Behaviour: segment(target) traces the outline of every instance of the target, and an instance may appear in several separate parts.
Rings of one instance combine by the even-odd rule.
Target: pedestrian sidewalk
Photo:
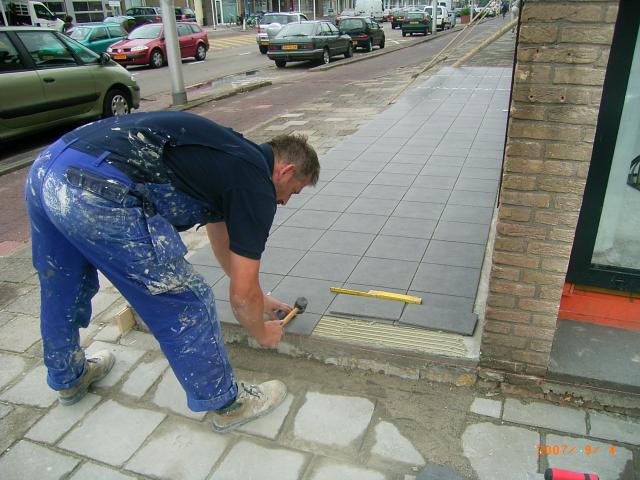
[[[599,473],[601,480],[634,480],[640,470],[640,422],[636,419],[594,409],[595,405],[552,404],[541,399],[522,401],[486,382],[475,385],[431,382],[433,370],[416,368],[415,357],[404,352],[404,366],[387,369],[388,375],[377,373],[381,364],[375,354],[355,360],[351,352],[371,349],[356,343],[347,351],[337,339],[323,338],[322,356],[302,350],[301,338],[313,342],[313,336],[289,332],[279,352],[247,347],[234,325],[224,325],[231,359],[239,379],[256,382],[278,377],[288,385],[290,393],[283,405],[270,415],[224,436],[212,432],[208,414],[188,411],[183,392],[152,336],[136,329],[122,335],[112,320],[124,305],[116,291],[101,277],[102,289],[93,302],[94,318],[80,339],[89,352],[107,348],[117,356],[116,367],[83,401],[71,407],[61,407],[44,380],[38,318],[40,293],[28,248],[0,261],[0,479],[115,479],[138,478],[185,479],[376,479],[403,480],[420,479],[539,480],[547,466]],[[498,99],[508,72],[483,66],[458,70],[445,69],[403,93],[394,106],[376,115],[374,110],[316,105],[268,122],[253,139],[260,141],[278,132],[307,130],[323,153],[323,184],[280,213],[273,235],[279,243],[278,232],[297,235],[297,245],[270,245],[265,260],[283,250],[281,260],[329,253],[294,276],[296,264],[285,272],[272,270],[281,263],[270,259],[262,281],[292,301],[306,287],[313,302],[318,298],[328,307],[314,315],[328,318],[335,298],[329,299],[323,287],[336,280],[309,276],[312,271],[333,275],[348,262],[331,263],[331,269],[321,270],[332,255],[352,257],[350,277],[361,261],[410,263],[416,274],[423,265],[467,257],[446,252],[427,257],[437,262],[423,262],[434,235],[424,236],[424,231],[436,232],[440,223],[456,223],[442,217],[456,191],[477,192],[460,188],[458,182],[468,177],[455,174],[455,183],[420,178],[450,178],[451,169],[496,169],[496,165],[471,165],[480,159],[496,160],[476,153],[498,150],[478,148],[485,137],[470,134],[473,126],[489,135],[488,143],[496,141],[494,120],[503,113]],[[392,252],[397,256],[422,251],[421,261],[366,254],[376,241],[372,237],[361,254],[326,252],[326,245],[357,248],[357,241],[347,242],[348,234],[395,237],[378,252]],[[198,263],[219,297],[218,306],[223,320],[229,320],[217,267]],[[431,229],[401,230],[412,235],[379,234],[394,217],[424,226],[431,219]],[[206,235],[189,231],[184,238],[190,250],[205,259]],[[437,189],[448,192],[447,202],[426,202],[424,197],[404,198],[413,187],[413,195],[432,195]],[[420,130],[430,142],[416,142],[420,152],[401,151]],[[394,215],[402,201],[441,205],[400,211],[406,215]],[[444,350],[460,343],[474,357],[470,341],[456,334],[454,343],[441,344]],[[327,130],[302,121],[315,110]],[[385,81],[372,81],[371,96],[384,94]],[[394,322],[372,322],[382,328],[400,328],[403,311]],[[441,145],[455,149],[459,155],[433,154]],[[314,249],[323,236],[340,232],[333,241]],[[325,226],[299,224],[309,218],[326,220]],[[481,243],[435,238],[436,242],[476,245]],[[422,218],[423,212],[435,209],[441,212],[437,219]],[[376,234],[351,230],[380,226]],[[403,268],[384,267],[391,274],[403,275]],[[377,156],[362,155],[373,142]],[[444,294],[432,290],[424,291],[426,299]],[[368,280],[379,273],[374,269],[362,273]],[[354,205],[366,206],[367,211],[348,211]],[[479,223],[463,220],[464,230]],[[416,247],[398,246],[409,238]],[[411,289],[414,276],[402,291],[422,291]],[[332,229],[346,213],[349,220]],[[400,191],[402,199],[385,198]],[[414,182],[432,182],[424,188]],[[391,171],[402,164],[402,172]]]

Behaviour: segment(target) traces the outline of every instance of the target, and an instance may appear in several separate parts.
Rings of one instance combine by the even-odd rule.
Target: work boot
[[[283,402],[287,394],[287,389],[285,384],[278,380],[272,380],[258,385],[247,384],[242,382],[238,384],[238,394],[235,400],[232,404],[221,409],[213,412],[213,428],[216,432],[223,433],[233,430],[244,424],[249,422],[270,412]]]
[[[71,405],[76,403],[82,399],[86,394],[90,385],[102,379],[109,373],[115,362],[115,357],[109,350],[103,350],[94,354],[90,357],[86,359],[85,369],[77,383],[72,387],[59,391],[59,402],[63,405]]]

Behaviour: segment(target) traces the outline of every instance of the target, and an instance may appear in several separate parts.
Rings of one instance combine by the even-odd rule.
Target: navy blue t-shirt
[[[225,222],[228,230],[231,251],[247,258],[260,259],[266,243],[277,206],[275,189],[271,177],[267,172],[272,172],[274,163],[273,153],[269,145],[265,144],[260,146],[266,165],[260,165],[204,146],[188,145],[173,147],[165,146],[163,158],[172,171],[172,183],[176,188],[205,203],[212,209],[213,217]]]

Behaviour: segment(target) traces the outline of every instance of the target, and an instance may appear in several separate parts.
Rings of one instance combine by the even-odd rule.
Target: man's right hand
[[[282,339],[284,335],[284,328],[280,319],[275,321],[268,321],[264,322],[264,328],[259,338],[255,338],[262,347],[272,347],[277,345]]]

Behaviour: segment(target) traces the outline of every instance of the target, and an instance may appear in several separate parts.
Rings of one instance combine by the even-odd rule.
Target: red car
[[[166,62],[167,55],[162,23],[149,23],[141,26],[132,31],[126,38],[111,45],[106,50],[116,62],[124,66],[133,65],[149,65],[154,68],[162,67]],[[193,57],[197,60],[201,61],[205,59],[209,44],[208,36],[202,28],[193,22],[177,22],[177,29],[181,58]]]

